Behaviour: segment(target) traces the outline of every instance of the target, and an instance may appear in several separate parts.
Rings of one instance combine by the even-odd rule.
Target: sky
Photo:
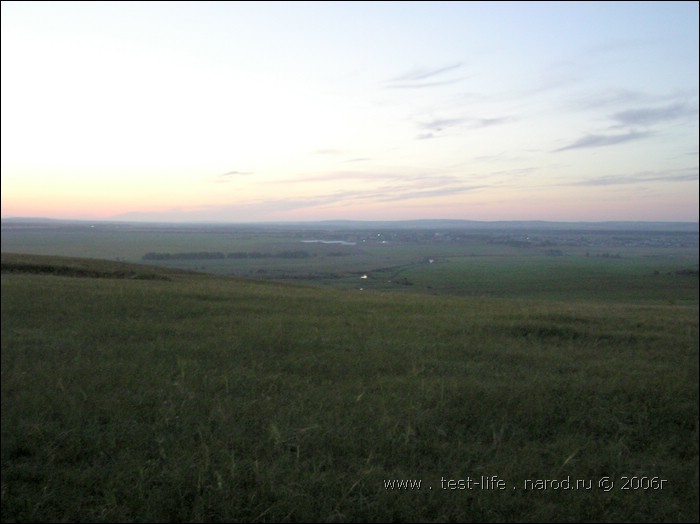
[[[584,221],[699,221],[698,128],[698,2],[21,2],[2,1],[1,14],[1,217],[43,217],[63,219],[238,222],[438,219]]]

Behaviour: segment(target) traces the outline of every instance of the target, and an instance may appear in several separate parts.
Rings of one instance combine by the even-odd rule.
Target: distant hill
[[[330,228],[342,230],[393,229],[429,229],[489,231],[499,230],[532,231],[536,230],[543,231],[569,230],[588,231],[653,231],[700,232],[699,222],[662,222],[628,221],[574,222],[548,221],[485,221],[438,219],[382,221],[341,220],[290,222],[161,222],[118,220],[64,220],[35,217],[9,217],[1,219],[2,227],[51,227],[70,226],[77,227],[104,226],[139,228],[174,228],[200,230],[206,227],[221,229],[230,227],[241,228],[263,228],[326,229]]]

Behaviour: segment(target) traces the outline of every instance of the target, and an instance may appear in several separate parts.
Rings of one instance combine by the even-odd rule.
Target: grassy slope
[[[552,299],[565,301],[578,300],[602,302],[659,303],[698,304],[698,274],[684,275],[675,272],[682,268],[698,269],[684,259],[685,265],[672,258],[668,260],[640,256],[620,259],[608,259],[580,256],[555,257],[511,255],[500,257],[451,257],[427,268],[417,267],[401,273],[418,288],[424,288],[429,285],[435,292],[448,292],[454,294],[488,295],[506,298],[515,296],[536,299]]]
[[[3,256],[2,293],[2,511],[3,521],[232,521],[698,521],[698,308],[675,305],[628,305],[339,292],[273,283],[247,281],[105,262]],[[496,475],[507,482],[507,490],[442,490],[440,480]],[[523,491],[524,479],[565,479],[593,481],[592,490]],[[663,489],[622,490],[622,475],[666,478]],[[386,490],[385,479],[422,479],[422,490]],[[18,271],[23,263],[88,271],[31,274]],[[603,475],[616,479],[616,487],[607,493],[594,485]]]
[[[453,238],[417,233],[404,239],[400,231],[384,232],[389,239],[385,245],[369,230],[341,233],[234,228],[218,229],[167,228],[155,226],[153,230],[139,230],[106,224],[91,228],[87,224],[68,226],[5,228],[1,236],[2,251],[54,255],[58,254],[150,264],[246,277],[285,280],[345,289],[458,295],[569,301],[576,300],[690,305],[698,303],[698,259],[697,236],[688,235],[618,232],[613,234],[576,232],[553,234],[536,233],[532,245],[507,240],[514,233],[505,230],[476,234]],[[141,257],[148,252],[169,253],[198,252],[245,253],[258,252],[272,254],[301,249],[309,254],[309,258],[241,258],[143,261]],[[357,245],[301,243],[309,237],[342,238]],[[562,256],[550,256],[549,251],[560,252]]]

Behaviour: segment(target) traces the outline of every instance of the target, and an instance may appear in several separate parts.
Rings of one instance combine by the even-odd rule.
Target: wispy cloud
[[[625,89],[610,89],[584,95],[568,101],[565,103],[566,107],[576,110],[588,110],[601,108],[626,106],[633,103],[633,104],[648,102],[651,97],[642,92]]]
[[[381,202],[394,202],[459,194],[487,187],[483,183],[478,185],[466,182],[464,177],[438,173],[405,175],[385,173],[334,172],[327,174],[285,181],[289,183],[309,182],[314,183],[320,180],[337,182],[343,180],[348,183],[343,185],[350,189],[335,190],[324,193],[317,193],[306,199],[298,199],[294,200],[298,206],[305,202],[302,207],[316,207],[326,205]]]
[[[220,174],[216,177],[218,181],[226,181],[232,178],[235,178],[241,176],[246,176],[254,173],[251,171],[243,171],[234,170],[224,173]]]
[[[624,108],[633,109],[637,107],[657,108],[662,104],[667,104],[666,107],[683,106],[690,108],[688,102],[697,98],[697,90],[681,89],[665,93],[652,93],[630,89],[603,89],[576,96],[564,102],[564,109],[581,110],[586,111],[594,109],[607,109],[611,108],[618,109]]]
[[[268,210],[275,212],[316,208],[325,206],[369,204],[381,202],[395,202],[460,194],[480,188],[476,186],[457,183],[453,183],[442,187],[421,188],[421,183],[416,184],[412,183],[380,186],[378,187],[343,190],[338,190],[326,193],[316,194],[303,198],[268,200],[245,203],[237,207],[237,209],[249,208],[257,213],[261,206]]]
[[[636,184],[650,182],[687,182],[698,181],[698,167],[687,168],[662,171],[647,171],[625,174],[598,177],[585,179],[565,184],[565,185],[586,186],[600,186]]]
[[[617,131],[617,134],[588,134],[566,146],[553,150],[556,152],[584,148],[604,147],[642,139],[661,133],[663,125],[670,122],[697,121],[698,113],[697,106],[688,102],[689,93],[683,92],[653,96],[638,91],[622,90],[612,90],[576,100],[569,103],[569,108],[581,110],[596,110],[604,108],[627,106],[627,108],[602,116],[612,123],[607,127],[607,131]],[[664,105],[651,105],[660,102],[669,102]]]
[[[465,123],[470,120],[466,118],[443,118],[441,119],[436,119],[420,124],[421,128],[439,132],[446,128],[451,127],[457,126]]]
[[[220,178],[235,176],[239,176],[248,175],[252,174],[254,172],[246,171],[239,171],[233,170],[235,171],[230,171],[219,175]]]
[[[516,121],[516,118],[509,116],[504,117],[484,118],[463,117],[451,118],[440,118],[422,122],[418,124],[420,131],[416,139],[428,139],[446,136],[444,132],[454,129],[463,129],[470,130],[483,128],[510,123]]]
[[[410,83],[400,83],[387,85],[386,87],[394,89],[417,89],[435,87],[444,86],[454,84],[463,80],[465,78],[456,78],[447,80],[430,82]]]
[[[542,168],[532,166],[530,167],[517,168],[513,169],[501,170],[488,173],[486,176],[493,177],[504,177],[514,179],[520,178],[535,173]]]
[[[624,126],[650,126],[662,122],[694,117],[698,114],[697,108],[693,108],[684,103],[676,103],[662,107],[649,107],[622,111],[612,114],[611,118]]]
[[[400,89],[416,89],[434,87],[453,84],[458,82],[464,79],[464,77],[450,78],[438,78],[447,73],[451,73],[462,67],[462,62],[435,68],[422,68],[413,70],[388,80],[385,84],[385,88]]]
[[[564,147],[554,150],[554,152],[558,152],[576,149],[604,147],[643,139],[652,135],[654,133],[648,132],[641,132],[631,131],[622,135],[601,135],[589,134]]]
[[[404,184],[399,183],[391,185],[387,185],[370,188],[338,191],[322,195],[317,195],[309,198],[304,207],[315,207],[332,204],[336,205],[364,204],[382,202],[396,202],[461,194],[485,187],[465,183],[451,177],[416,177],[415,179]]]
[[[459,194],[484,188],[484,186],[478,185],[461,185],[453,185],[438,189],[431,189],[412,191],[408,191],[395,194],[389,194],[379,195],[377,199],[385,201],[391,201],[408,200],[420,198],[425,198],[436,197]]]
[[[262,217],[275,217],[288,212],[301,212],[313,209],[370,206],[460,195],[491,188],[516,187],[520,184],[519,179],[531,176],[542,168],[534,166],[529,166],[514,169],[494,171],[476,179],[461,173],[420,172],[409,175],[387,171],[366,172],[358,171],[337,171],[304,177],[276,181],[276,185],[295,184],[295,192],[303,191],[304,183],[309,183],[309,194],[287,198],[256,198],[225,206],[203,206],[149,213],[133,214],[129,217],[150,220],[163,219],[196,220],[258,220]],[[698,166],[662,171],[647,171],[579,179],[559,182],[563,186],[623,186],[659,183],[675,183],[698,181]],[[320,181],[332,182],[322,190],[316,183]]]
[[[443,73],[457,69],[462,66],[462,62],[439,68],[433,68],[429,69],[425,68],[416,69],[404,74],[390,80],[396,82],[417,81],[424,80]]]
[[[377,171],[365,172],[367,171],[344,170],[340,171],[334,171],[313,175],[300,175],[293,178],[282,180],[275,180],[268,183],[276,185],[283,184],[290,184],[297,185],[306,183],[331,182],[333,183],[341,181],[354,183],[363,181],[367,182],[387,180],[396,180],[402,178],[401,176],[391,172]]]
[[[481,128],[490,127],[496,125],[500,125],[507,124],[513,122],[517,120],[516,118],[510,116],[506,116],[506,117],[486,118],[471,119],[470,124],[470,128]]]

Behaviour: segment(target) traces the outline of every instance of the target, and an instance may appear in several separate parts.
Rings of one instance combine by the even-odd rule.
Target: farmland
[[[272,225],[155,225],[132,223],[28,223],[5,221],[2,233],[2,252],[73,256],[152,264],[245,278],[291,281],[349,290],[410,292],[414,293],[572,300],[578,299],[697,303],[698,271],[698,226],[652,224],[641,230],[638,225],[614,225],[519,223],[510,226],[485,223],[465,224],[425,222],[413,227],[400,223]]]
[[[213,231],[100,230],[87,224],[61,225],[51,233],[44,224],[37,230],[2,234],[2,516],[4,521],[116,521],[371,522],[400,521],[527,522],[594,521],[695,522],[698,518],[698,309],[697,232],[662,231],[458,230],[371,228],[296,229],[244,228]],[[222,259],[143,260],[145,253],[206,253],[224,253]],[[310,253],[303,258],[273,256],[299,250]]]

